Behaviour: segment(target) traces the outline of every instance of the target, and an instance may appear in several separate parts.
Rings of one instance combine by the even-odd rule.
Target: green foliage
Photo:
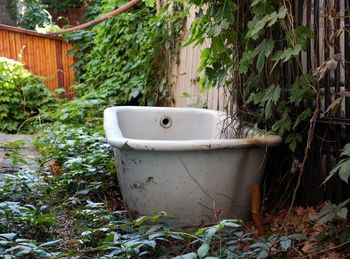
[[[27,234],[31,236],[40,235],[44,238],[49,234],[49,229],[56,224],[56,214],[52,211],[48,210],[48,206],[42,201],[44,200],[40,193],[44,185],[36,175],[35,177],[35,172],[27,170],[23,170],[13,176],[9,175],[6,179],[0,180],[0,230],[1,233],[12,231],[10,232],[15,232],[19,235]]]
[[[84,2],[83,0],[46,0],[42,0],[43,4],[46,4],[48,7],[49,8],[55,11],[65,11],[71,8],[79,8],[83,6]]]
[[[56,240],[43,243],[39,244],[36,241],[32,240],[19,238],[15,238],[17,234],[15,233],[5,233],[0,235],[0,254],[5,258],[24,258],[22,257],[29,258],[61,258],[62,253],[58,252],[52,252],[50,248],[51,247],[61,242],[60,240]]]
[[[348,210],[345,206],[349,203],[350,199],[348,199],[337,205],[335,204],[330,204],[325,206],[321,209],[319,213],[312,217],[310,218],[313,220],[317,220],[319,224],[324,224],[329,223],[334,220],[337,219],[337,220],[346,221],[347,219],[348,214]]]
[[[95,27],[92,32],[80,32],[70,36],[82,41],[73,54],[85,61],[77,63],[79,86],[77,88],[80,96],[72,101],[61,101],[45,110],[40,118],[51,124],[41,124],[42,131],[36,144],[42,156],[40,160],[41,167],[38,172],[24,170],[0,180],[0,257],[6,257],[89,258],[197,258],[265,258],[271,255],[287,257],[295,242],[305,239],[304,235],[270,235],[254,240],[252,235],[244,232],[239,221],[225,220],[194,232],[184,232],[176,231],[167,225],[169,218],[163,214],[138,218],[134,220],[128,219],[119,194],[112,151],[103,136],[102,121],[102,110],[110,104],[123,104],[136,98],[142,103],[153,104],[160,101],[164,85],[164,51],[175,50],[177,35],[168,35],[180,29],[184,14],[180,12],[172,17],[162,12],[155,17],[154,9],[139,6],[132,11]],[[265,3],[266,7],[253,22],[250,33],[245,32],[246,49],[240,59],[231,59],[236,50],[231,48],[238,38],[233,31],[238,7],[234,1],[205,1],[191,0],[196,4],[205,7],[194,22],[198,37],[192,41],[199,43],[209,37],[213,45],[202,53],[202,68],[206,73],[201,82],[204,88],[233,82],[232,71],[240,71],[240,75],[246,78],[242,95],[245,99],[246,105],[257,108],[253,123],[259,119],[268,125],[273,125],[276,132],[291,132],[286,141],[295,148],[301,137],[295,129],[310,116],[310,111],[301,112],[297,118],[291,118],[289,112],[298,110],[305,100],[312,100],[312,76],[304,75],[298,77],[290,90],[280,81],[271,79],[276,78],[277,68],[264,86],[260,84],[269,74],[276,60],[280,59],[276,67],[280,66],[286,57],[293,59],[298,49],[292,44],[284,49],[292,48],[291,53],[282,54],[272,61],[272,57],[277,50],[277,39],[263,38],[264,32],[285,19],[284,9],[276,3],[270,5],[269,1],[255,0],[250,4],[255,8]],[[105,11],[113,9],[125,1],[104,1],[101,8]],[[59,173],[53,173],[52,165],[59,166]],[[153,5],[155,1],[148,1],[149,6]]]
[[[325,180],[324,183],[328,181],[332,177],[336,174],[338,174],[341,179],[345,182],[348,183],[348,182],[350,175],[350,144],[346,144],[344,147],[340,156],[342,158],[338,164],[337,163],[336,167],[331,170],[328,176]]]
[[[20,3],[16,0],[12,0],[11,5],[11,11],[13,15],[16,19],[18,26],[28,29],[34,30],[37,27],[42,27],[47,24],[51,24],[51,16],[47,10],[44,8],[48,7],[39,0],[25,0]]]
[[[43,84],[40,79],[35,76],[25,69],[22,63],[11,60],[2,57],[0,60],[0,132],[17,132],[27,120],[36,116],[40,113],[40,109],[51,101],[51,94]]]
[[[238,101],[240,108],[236,114],[244,122],[273,131],[285,137],[287,143],[292,151],[295,151],[302,138],[299,133],[312,114],[312,109],[304,109],[303,105],[307,101],[313,100],[315,94],[313,90],[314,76],[307,74],[303,74],[300,69],[299,56],[302,50],[307,50],[308,40],[314,35],[309,28],[302,26],[295,28],[289,25],[291,18],[284,1],[261,0],[241,1],[226,0],[228,1],[189,0],[189,2],[197,6],[198,10],[191,28],[191,37],[187,43],[203,44],[206,40],[211,45],[202,51],[200,71],[204,72],[200,82],[203,89],[214,87],[227,87],[231,93],[231,102]],[[289,75],[286,74],[287,68],[291,71]]]
[[[89,94],[101,98],[110,104],[121,104],[130,102],[136,99],[141,99],[141,103],[153,105],[163,101],[167,96],[167,68],[170,57],[168,53],[176,48],[177,33],[181,28],[185,13],[181,11],[175,2],[174,7],[176,11],[173,16],[163,11],[156,15],[154,8],[139,5],[130,11],[110,19],[94,28],[92,32],[73,34],[70,38],[84,41],[77,44],[73,53],[81,60],[76,64],[78,84],[76,86],[79,96]],[[107,1],[103,1],[99,12],[108,12],[122,5],[123,1]],[[94,39],[92,44],[90,39]]]
[[[106,142],[102,132],[95,129],[90,129],[86,127],[79,127],[76,125],[61,125],[50,128],[46,131],[44,137],[36,143],[42,153],[43,157],[42,164],[46,164],[56,160],[61,165],[62,173],[59,177],[52,175],[52,172],[47,171],[45,175],[46,180],[51,183],[50,187],[47,191],[58,194],[62,194],[62,196],[69,194],[79,197],[84,197],[84,195],[91,194],[91,199],[93,194],[102,194],[102,190],[116,188],[114,178],[115,170],[114,162],[111,158],[111,151],[109,146]]]

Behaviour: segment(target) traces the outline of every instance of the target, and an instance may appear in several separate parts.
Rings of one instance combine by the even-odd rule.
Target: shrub
[[[42,27],[45,25],[52,23],[51,16],[47,10],[46,11],[46,6],[42,4],[40,0],[24,0],[19,3],[16,1],[12,0],[11,5],[11,11],[13,15],[17,21],[17,25],[23,28],[34,30],[37,27]]]
[[[51,99],[51,94],[39,78],[25,69],[22,63],[6,58],[0,58],[0,132],[12,133],[18,131],[25,122],[36,116],[40,113],[40,108],[49,103]]]

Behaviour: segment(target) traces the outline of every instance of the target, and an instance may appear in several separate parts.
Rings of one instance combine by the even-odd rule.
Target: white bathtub
[[[279,144],[281,140],[280,136],[273,135],[236,139],[224,139],[221,134],[225,113],[210,110],[186,108],[140,107],[126,107],[112,107],[105,110],[104,115],[104,126],[108,142],[115,150],[118,180],[124,200],[130,209],[142,215],[149,215],[163,211],[178,218],[176,224],[182,226],[213,223],[225,218],[247,218],[250,213],[250,197],[252,185],[261,181],[267,155],[267,147]]]

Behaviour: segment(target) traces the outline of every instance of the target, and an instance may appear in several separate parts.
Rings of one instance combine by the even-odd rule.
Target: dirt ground
[[[35,169],[39,167],[36,160],[38,154],[36,150],[33,145],[35,137],[34,135],[24,135],[18,134],[14,135],[10,134],[0,134],[0,178],[4,178],[7,174],[11,174],[15,172],[24,167],[31,169]],[[23,162],[26,161],[26,163]]]

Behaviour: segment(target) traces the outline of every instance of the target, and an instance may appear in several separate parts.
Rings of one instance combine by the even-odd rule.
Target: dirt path
[[[33,145],[35,137],[34,135],[24,135],[16,134],[18,135],[4,134],[0,134],[0,178],[6,177],[6,174],[12,174],[17,171],[25,167],[31,169],[35,169],[39,166],[36,160],[38,154]]]

